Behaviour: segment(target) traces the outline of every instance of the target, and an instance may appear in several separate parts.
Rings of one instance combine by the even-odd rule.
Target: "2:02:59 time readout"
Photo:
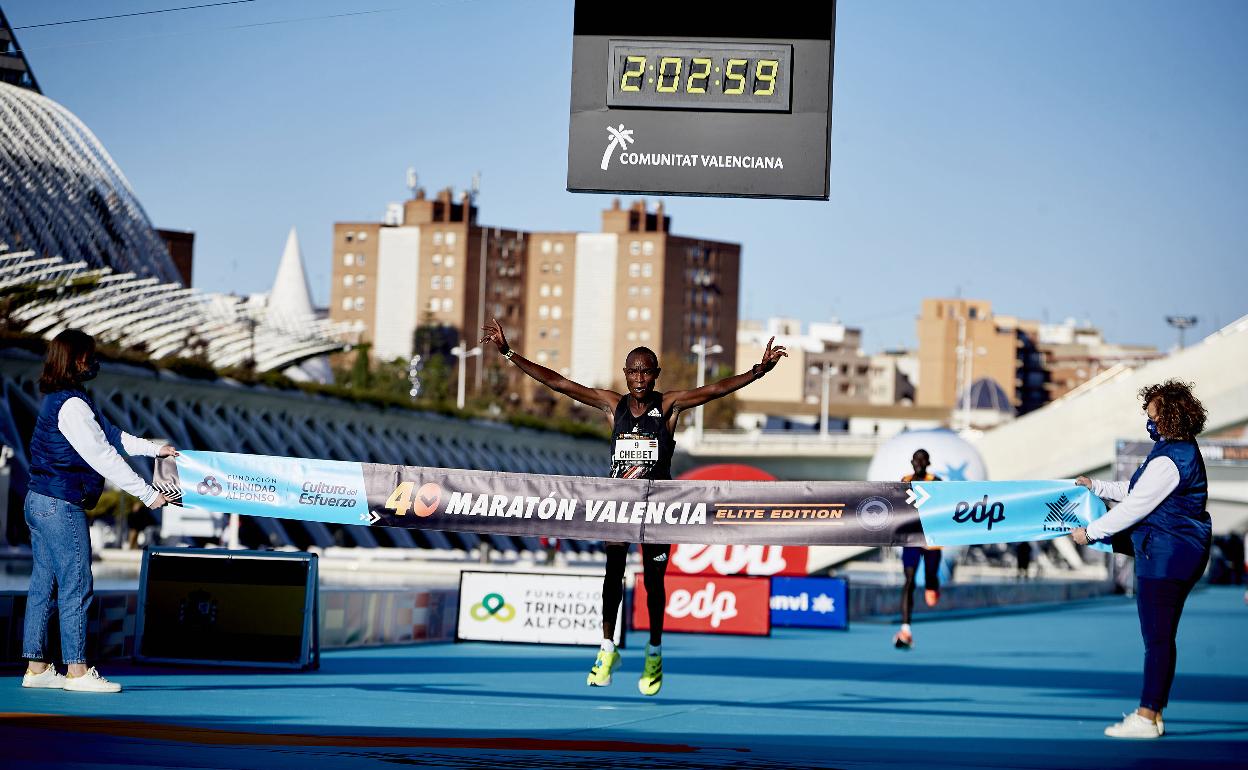
[[[658,57],[657,65],[650,63],[650,57],[638,55],[624,56],[618,91],[623,92],[639,92],[652,83],[656,93],[672,93],[705,94],[709,92],[730,96],[747,95],[764,97],[776,94],[777,80],[780,70],[780,60],[762,58],[755,60],[736,58],[714,60],[708,57],[682,57],[670,56]]]

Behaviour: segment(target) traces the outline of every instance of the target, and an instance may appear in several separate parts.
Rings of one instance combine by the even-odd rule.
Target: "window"
[[[638,308],[634,307],[629,307],[627,310],[627,318],[629,321],[633,321],[637,320],[638,316]]]
[[[356,297],[354,300],[354,306],[355,310],[360,311],[364,309],[365,305],[365,301],[364,297]]]
[[[544,297],[550,296],[550,285],[547,283],[542,283],[539,288],[539,296]]]
[[[456,242],[456,237],[457,237],[455,232],[447,232],[445,235],[445,243],[449,246],[453,246]]]
[[[640,340],[644,342],[648,342],[651,336],[650,332],[646,330],[642,330],[639,335]]]
[[[554,254],[562,254],[564,250],[564,244],[561,242],[554,242]]]
[[[552,243],[548,240],[543,240],[541,244],[541,251],[543,254],[547,254],[551,253],[552,247]]]
[[[540,339],[545,339],[547,335],[547,329],[544,327],[539,327],[538,331],[538,335]]]
[[[646,256],[651,256],[654,252],[654,243],[650,241],[645,241],[647,242],[643,242],[642,249],[642,253]]]
[[[562,314],[562,309],[560,305],[554,305],[551,309],[551,318],[557,320],[561,318]]]
[[[559,338],[560,334],[560,329],[557,327],[552,327],[550,330],[550,336],[555,339]]]
[[[446,268],[453,268],[455,264],[455,259],[454,255],[449,254],[445,256],[444,263]]]
[[[439,312],[441,305],[440,299],[435,297],[429,300],[429,308],[431,312]]]
[[[359,231],[356,236],[359,241],[365,241],[368,237],[368,233],[364,231]]]
[[[454,276],[448,275],[444,277],[443,285],[446,290],[450,291],[454,289]]]
[[[641,289],[641,293],[643,297],[647,297],[651,295],[651,291],[652,291],[650,286],[642,286]]]
[[[343,256],[343,265],[349,267],[354,265],[354,253],[345,253]]]
[[[353,284],[353,276],[350,274],[345,274],[342,279],[343,286],[347,288],[351,288]]]
[[[629,250],[630,254],[635,256],[641,254],[641,246],[640,242],[636,241],[630,242]]]
[[[629,276],[635,278],[640,276],[641,272],[641,267],[640,263],[634,262],[629,264]]]
[[[652,264],[647,262],[642,265],[642,276],[647,278],[653,276],[653,268]]]
[[[349,243],[353,242],[354,238],[354,233],[350,232],[344,233],[344,238],[345,242]]]
[[[444,312],[451,312],[453,307],[453,302],[452,298],[448,297],[442,300],[442,308]]]
[[[432,235],[432,243],[435,245],[441,245],[443,242],[443,235],[441,231],[434,231]]]
[[[353,305],[351,297],[344,297],[342,301],[342,308],[345,312],[351,310]]]
[[[651,311],[649,307],[642,307],[640,310],[640,317],[642,321],[649,321],[651,317]]]
[[[442,263],[442,256],[440,253],[436,253],[431,256],[431,261],[434,266],[440,266]]]
[[[638,296],[639,292],[639,287],[635,285],[630,285],[628,288],[628,293],[630,297],[634,297]]]
[[[552,287],[552,293],[554,297],[561,297],[563,293],[562,285],[557,284]]]
[[[433,275],[431,278],[431,290],[440,290],[442,287],[442,279],[440,275]]]
[[[540,363],[545,363],[547,360],[547,354],[545,350],[539,350],[537,353],[537,361]]]
[[[550,273],[550,262],[542,262],[540,268],[542,273]],[[500,268],[501,273],[502,268]]]
[[[562,274],[562,262],[554,262],[553,269],[555,274]]]
[[[366,259],[364,254],[357,254],[356,257],[356,264],[361,267],[365,265]]]
[[[363,274],[357,274],[355,277],[355,283],[357,287],[363,287],[365,283],[366,276]]]
[[[627,338],[629,342],[635,342],[638,336],[636,331],[629,331],[627,334]]]
[[[538,314],[540,319],[547,319],[550,313],[550,309],[548,305],[540,305],[538,309]]]

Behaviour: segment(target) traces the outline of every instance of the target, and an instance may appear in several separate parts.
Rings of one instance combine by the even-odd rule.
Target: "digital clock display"
[[[607,103],[608,107],[621,107],[786,112],[790,110],[792,46],[787,44],[739,43],[735,44],[614,39],[608,42],[608,74]]]

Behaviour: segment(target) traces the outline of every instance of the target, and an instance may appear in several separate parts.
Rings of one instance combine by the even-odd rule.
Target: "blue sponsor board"
[[[772,626],[849,629],[848,582],[845,578],[829,577],[771,577],[770,612]]]

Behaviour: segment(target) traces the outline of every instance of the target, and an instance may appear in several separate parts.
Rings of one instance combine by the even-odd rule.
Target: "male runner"
[[[645,347],[637,347],[626,356],[624,370],[628,393],[623,395],[611,390],[583,386],[512,351],[500,324],[494,319],[483,330],[482,344],[491,342],[523,372],[554,391],[601,410],[612,427],[612,461],[610,475],[615,478],[671,479],[670,463],[675,446],[673,435],[680,413],[729,394],[766,375],[787,352],[783,346],[772,347],[774,336],[768,343],[760,363],[754,365],[751,370],[696,389],[660,393],[653,389],[661,371],[656,353]],[[666,602],[665,575],[671,545],[642,544],[643,574],[650,624],[650,638],[639,689],[644,695],[656,695],[662,686],[661,640]],[[621,658],[613,641],[629,543],[606,543],[607,563],[603,592],[603,640],[586,682],[591,686],[608,686]],[[654,449],[637,458],[635,444],[637,438],[655,442]],[[626,441],[631,451],[626,455],[617,450]]]
[[[939,567],[941,559],[941,548],[903,547],[903,564],[905,580],[902,590],[902,623],[900,631],[893,638],[895,648],[906,649],[912,647],[913,641],[910,623],[914,602],[914,591],[916,583],[916,573],[920,560],[924,562],[925,585],[925,601],[928,606],[935,606],[939,600]],[[928,452],[922,448],[913,453],[911,463],[914,473],[903,476],[902,482],[923,481],[940,481],[939,477],[929,473],[930,459]]]

